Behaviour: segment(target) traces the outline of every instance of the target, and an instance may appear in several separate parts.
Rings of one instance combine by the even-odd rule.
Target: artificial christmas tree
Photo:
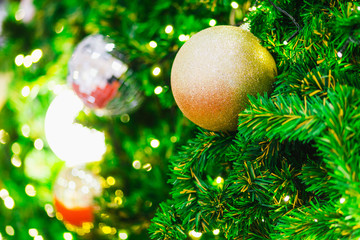
[[[360,11],[358,1],[322,0],[297,1],[293,0],[184,1],[180,0],[86,1],[34,1],[35,11],[32,18],[24,18],[28,9],[14,0],[9,0],[3,5],[7,12],[1,32],[0,68],[3,73],[10,73],[6,101],[0,112],[0,239],[170,239],[359,239],[359,133]],[[100,115],[83,108],[69,124],[87,128],[86,132],[96,131],[102,138],[101,144],[86,145],[84,141],[76,141],[58,152],[86,163],[93,156],[83,157],[84,151],[75,151],[73,157],[68,151],[75,144],[79,149],[100,150],[101,161],[87,163],[85,168],[101,178],[103,193],[94,199],[96,207],[91,230],[77,231],[63,224],[55,209],[52,186],[64,164],[53,152],[45,136],[44,124],[46,113],[53,100],[62,94],[67,87],[68,65],[75,48],[85,37],[95,35],[109,36],[126,59],[127,71],[145,97],[142,105],[133,113],[125,112],[117,116]],[[272,92],[250,96],[246,108],[238,113],[237,129],[233,132],[213,132],[198,128],[185,117],[175,103],[170,84],[171,66],[182,45],[202,30],[215,25],[232,25],[248,28],[275,60],[277,72]],[[77,139],[75,131],[54,131],[62,144]]]

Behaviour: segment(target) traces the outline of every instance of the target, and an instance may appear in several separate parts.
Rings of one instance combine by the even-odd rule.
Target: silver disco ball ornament
[[[99,115],[117,115],[132,112],[142,103],[143,97],[135,81],[129,77],[129,68],[125,61],[125,56],[116,50],[115,43],[109,38],[98,34],[88,36],[81,41],[77,46],[68,64],[68,76],[67,80],[74,91],[83,101],[86,106],[94,110]]]

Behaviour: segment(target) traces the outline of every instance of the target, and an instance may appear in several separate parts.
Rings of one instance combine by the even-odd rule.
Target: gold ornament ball
[[[216,26],[205,29],[192,36],[181,48],[177,54],[174,61],[171,72],[171,85],[173,94],[176,102],[180,109],[187,118],[199,126],[212,131],[233,131],[237,130],[238,114],[249,104],[247,95],[254,95],[270,91],[277,72],[275,61],[271,55],[265,48],[261,46],[258,39],[250,32],[241,28],[233,26]]]

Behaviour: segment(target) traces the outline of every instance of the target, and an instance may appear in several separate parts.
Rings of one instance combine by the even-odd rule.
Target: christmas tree
[[[0,57],[1,61],[0,88],[0,239],[310,239],[360,239],[359,185],[360,140],[360,84],[360,4],[355,1],[318,0],[198,1],[144,0],[122,1],[78,1],[0,1]],[[200,31],[222,25],[235,25],[233,32],[250,32],[272,57],[276,65],[276,74],[271,89],[252,91],[254,84],[246,76],[245,99],[238,99],[235,91],[221,89],[220,94],[205,94],[206,103],[221,94],[242,102],[241,109],[234,109],[235,129],[224,128],[206,130],[180,103],[174,91],[174,79],[183,76],[192,76],[191,71],[199,69],[205,64],[183,70],[184,74],[171,73],[175,59]],[[223,49],[230,56],[215,59],[203,58],[228,69],[241,69],[242,73],[265,71],[257,64],[238,64],[234,59],[249,59],[248,55],[232,57],[233,50]],[[92,92],[77,83],[79,79],[105,79],[104,86]],[[220,118],[210,108],[206,123]],[[77,50],[84,54],[90,51],[89,57],[75,58]],[[186,91],[191,92],[199,85],[189,82]],[[62,205],[68,201],[75,205],[72,209]],[[210,75],[227,75],[218,69]],[[95,185],[87,185],[85,179],[94,181]],[[93,199],[94,203],[87,205],[85,199]],[[259,48],[250,42],[248,49]],[[95,110],[105,106],[107,111]]]

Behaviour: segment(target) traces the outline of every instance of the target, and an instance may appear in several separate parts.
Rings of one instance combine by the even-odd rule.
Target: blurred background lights
[[[135,160],[134,162],[133,160],[132,166],[136,169],[140,169],[141,167],[141,162],[139,160]]]
[[[35,63],[39,61],[43,54],[41,49],[35,49],[31,54],[31,58],[33,63]]]
[[[231,7],[235,9],[239,8],[239,4],[236,2],[231,2]]]
[[[35,236],[34,240],[44,240],[42,236],[40,235],[36,235],[38,236]]]
[[[173,26],[171,25],[167,25],[165,28],[165,33],[169,34],[173,32]]]
[[[32,65],[33,61],[32,62],[32,57],[30,55],[26,55],[28,56],[25,56],[23,63],[24,67],[28,68],[29,67]]]
[[[5,144],[7,143],[9,138],[9,134],[3,129],[1,129],[0,132],[0,142],[1,144]]]
[[[160,143],[160,141],[156,139],[153,139],[153,141],[152,139],[150,143],[151,147],[155,148],[159,147]]]
[[[0,232],[0,240],[3,240],[2,235]]]
[[[116,181],[114,177],[110,176],[106,179],[107,184],[109,184],[111,186],[115,185]]]
[[[197,232],[194,230],[193,230],[189,232],[189,235],[195,238],[199,238],[203,235],[202,234],[201,232]]]
[[[210,27],[211,26],[215,26],[217,22],[216,21],[215,19],[211,19],[209,22]]]
[[[342,197],[341,199],[340,197],[340,202],[341,204],[345,203],[345,201],[346,199]]]
[[[73,238],[72,234],[69,232],[65,232],[63,235],[64,240],[72,240]]]
[[[1,189],[0,192],[0,198],[4,199],[9,196],[9,192],[5,189]]]
[[[30,92],[30,87],[28,86],[24,86],[21,91],[22,96],[25,97],[29,96],[31,91]]]
[[[23,54],[20,54],[16,56],[15,59],[15,63],[17,66],[21,66],[23,64],[24,60],[24,58],[25,58]]]
[[[44,146],[44,145],[43,141],[39,138],[35,140],[34,143],[34,147],[38,150],[42,150]]]
[[[13,199],[14,198],[12,198],[9,196],[8,196],[4,198],[4,203],[5,207],[9,209],[13,209],[15,205],[15,203]]]
[[[14,236],[15,232],[13,227],[9,225],[8,224],[5,228],[6,233],[11,236]]]
[[[157,95],[161,93],[162,93],[163,89],[161,86],[157,86],[154,90],[154,93]]]
[[[287,202],[288,202],[290,198],[291,197],[287,195],[286,197],[285,195],[284,201]]]
[[[152,72],[152,73],[154,76],[158,76],[160,74],[161,70],[159,67],[155,67]]]
[[[30,129],[29,125],[25,124],[21,127],[21,131],[24,137],[29,137],[30,135]]]
[[[26,184],[25,190],[26,194],[31,197],[34,197],[36,195],[36,191],[33,185],[29,184],[27,186]]]
[[[28,232],[31,237],[34,237],[38,235],[38,230],[34,228],[31,228],[31,230],[30,228]]]
[[[190,39],[190,37],[191,36],[182,34],[180,35],[179,36],[179,40],[182,42],[186,41]]]
[[[175,136],[171,136],[170,141],[173,143],[177,142],[178,138]]]
[[[16,167],[20,167],[22,164],[21,159],[16,155],[14,155],[11,159],[11,161],[12,165]]]
[[[122,231],[120,232],[119,233],[119,238],[124,240],[128,238],[128,234],[126,232]]]
[[[98,161],[102,159],[102,157],[106,150],[105,139],[104,133],[96,130],[87,128],[80,124],[74,122],[74,120],[78,114],[83,108],[84,106],[81,100],[70,90],[63,90],[51,103],[47,111],[45,119],[45,133],[48,144],[56,156],[65,161],[68,166],[84,163]]]
[[[219,235],[220,231],[219,229],[215,229],[214,231],[213,229],[213,234],[215,235]]]
[[[13,153],[19,155],[21,151],[21,147],[20,147],[19,143],[15,142],[14,144],[13,142],[11,149]]]
[[[252,6],[254,7],[250,7],[249,10],[250,11],[255,11],[257,9],[256,6]]]
[[[54,207],[50,204],[45,204],[45,207],[44,208],[46,212],[49,217],[54,217],[55,215]]]
[[[222,177],[218,176],[216,179],[216,183],[219,184],[220,184],[224,181]]]
[[[157,43],[154,41],[150,41],[149,43],[150,47],[155,48],[157,47]]]
[[[143,170],[144,169],[149,172],[150,171],[152,170],[152,165],[150,163],[147,163],[143,166]]]

